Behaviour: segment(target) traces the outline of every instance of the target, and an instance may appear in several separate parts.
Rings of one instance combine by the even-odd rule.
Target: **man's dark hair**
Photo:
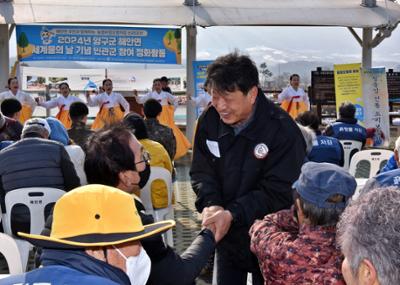
[[[354,119],[356,110],[355,106],[351,103],[349,102],[343,102],[339,108],[339,117],[341,118],[350,119]]]
[[[313,112],[311,111],[307,111],[300,114],[296,117],[296,122],[297,122],[301,125],[306,127],[310,127],[313,131],[318,132],[319,130],[319,119],[317,115]]]
[[[232,92],[239,90],[246,95],[250,90],[252,88],[259,85],[259,76],[257,68],[254,62],[248,57],[250,56],[240,55],[236,52],[234,52],[216,59],[207,69],[207,78],[206,80],[207,84],[206,88],[209,90],[214,89],[221,92]]]
[[[120,125],[116,125],[108,129],[103,129],[91,135],[88,140],[85,146],[86,155],[85,159],[84,168],[87,178],[88,184],[101,184],[116,187],[119,182],[118,173],[129,170],[136,171],[135,160],[135,156],[129,145],[129,142],[132,137],[132,133],[125,127]]]
[[[161,79],[160,78],[157,78],[153,79],[153,84],[156,82],[160,82],[161,84]]]
[[[299,195],[297,191],[293,191],[294,201],[299,198],[300,203],[300,207],[301,207],[305,218],[307,218],[310,222],[311,226],[336,226],[339,220],[340,216],[344,210],[344,208],[321,208],[313,204],[306,201]],[[330,197],[327,201],[331,203],[340,203],[345,200],[344,195],[337,194]]]
[[[125,116],[123,120],[123,124],[128,128],[134,131],[134,133],[137,139],[141,140],[142,139],[146,139],[148,138],[148,134],[146,126],[143,119],[140,115],[137,114],[132,112]]]
[[[161,82],[167,82],[167,84],[169,80],[166,76],[162,76],[160,79]]]
[[[162,111],[162,106],[157,100],[153,99],[149,99],[144,103],[143,110],[146,117],[147,118],[156,118]]]
[[[75,102],[70,105],[69,113],[71,120],[75,122],[82,121],[84,117],[88,115],[89,111],[87,105],[81,102]]]
[[[67,86],[68,89],[70,89],[69,84],[67,82],[63,82],[59,84],[59,88],[60,88],[64,85]]]
[[[17,112],[21,111],[22,107],[21,103],[16,99],[12,98],[7,98],[9,99],[5,99],[1,104],[1,112],[2,112],[4,116],[11,117],[13,117]]]

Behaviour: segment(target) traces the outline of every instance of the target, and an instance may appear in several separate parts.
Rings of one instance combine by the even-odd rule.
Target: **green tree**
[[[272,77],[273,73],[269,70],[267,64],[264,62],[260,64],[259,69],[262,76],[262,85],[265,86],[267,85],[267,82],[270,77]]]
[[[19,37],[18,40],[18,44],[23,50],[23,52],[25,52],[25,48],[29,46],[29,41],[25,33],[23,32],[22,32]]]
[[[168,40],[168,44],[170,45],[173,37],[173,35],[171,31],[168,31],[167,36]]]
[[[178,52],[181,53],[181,29],[176,29],[174,33],[174,36],[176,40],[177,44]]]

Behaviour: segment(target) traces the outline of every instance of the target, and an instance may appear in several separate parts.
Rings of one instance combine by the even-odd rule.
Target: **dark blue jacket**
[[[352,140],[362,142],[364,147],[366,141],[367,135],[366,129],[357,123],[357,119],[338,119],[336,122],[328,126],[324,134],[338,139],[339,140]]]
[[[120,269],[110,265],[107,263],[87,255],[84,251],[78,250],[57,250],[48,249],[43,250],[42,259],[43,267],[20,275],[16,275],[5,279],[0,280],[0,285],[27,284],[33,285],[37,283],[45,284],[58,285],[76,284],[83,285],[131,285],[128,276]]]
[[[386,187],[396,187],[400,189],[400,169],[396,169],[394,170],[388,171],[380,174],[368,180],[365,185],[361,191],[361,194],[365,193],[377,188]]]
[[[396,161],[395,158],[394,153],[387,162],[385,166],[379,171],[379,173],[383,173],[393,170],[398,169],[398,166]]]
[[[325,162],[335,164],[339,166],[343,166],[344,162],[344,153],[343,148],[341,144],[338,139],[331,137],[319,135],[315,141],[312,149],[308,156],[309,161],[318,162],[318,163]]]

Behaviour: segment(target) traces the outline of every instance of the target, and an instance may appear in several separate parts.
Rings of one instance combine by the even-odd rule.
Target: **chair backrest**
[[[166,169],[161,167],[151,167],[151,172],[150,177],[147,183],[144,187],[140,192],[140,197],[146,210],[146,213],[150,214],[154,214],[154,210],[151,198],[151,186],[153,181],[159,179],[164,181],[167,187],[168,193],[168,206],[171,205],[172,201],[172,176],[170,172]]]
[[[18,248],[17,244],[13,238],[8,235],[1,233],[0,234],[0,253],[3,255],[7,262],[10,274],[19,274],[23,273],[23,268],[21,260],[20,252]]]
[[[373,149],[369,150],[365,150],[358,152],[353,156],[350,164],[349,173],[356,178],[370,178],[375,176],[379,170],[383,168],[386,163],[393,154],[393,152],[389,150],[377,149]]]
[[[358,141],[350,140],[340,140],[341,145],[343,146],[344,154],[344,164],[343,168],[347,170],[349,169],[351,159],[356,152],[360,151],[362,147],[362,143]]]
[[[85,154],[81,147],[77,145],[67,145],[69,146],[65,146],[65,149],[69,155],[72,162],[73,162],[75,170],[77,174],[80,179],[80,183],[82,186],[87,184],[87,180],[86,175],[84,169]]]
[[[60,197],[66,193],[65,191],[58,189],[53,188],[37,187],[30,188],[24,188],[16,189],[6,193],[5,197],[6,213],[3,217],[4,219],[3,224],[5,233],[12,235],[11,226],[11,211],[13,207],[17,204],[22,204],[28,207],[30,212],[30,233],[35,234],[40,234],[44,227],[45,221],[45,208],[48,204],[55,203]]]

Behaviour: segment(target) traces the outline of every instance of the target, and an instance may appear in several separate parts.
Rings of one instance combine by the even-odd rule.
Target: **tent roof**
[[[386,26],[389,18],[390,24],[397,24],[400,20],[400,5],[389,1],[377,0],[377,7],[371,8],[361,7],[361,0],[259,0],[197,0],[201,4],[195,8],[196,22],[200,26],[271,25],[322,26],[376,27]],[[72,23],[123,24],[188,25],[193,23],[193,8],[183,5],[184,0],[74,0],[0,0],[0,23]]]

